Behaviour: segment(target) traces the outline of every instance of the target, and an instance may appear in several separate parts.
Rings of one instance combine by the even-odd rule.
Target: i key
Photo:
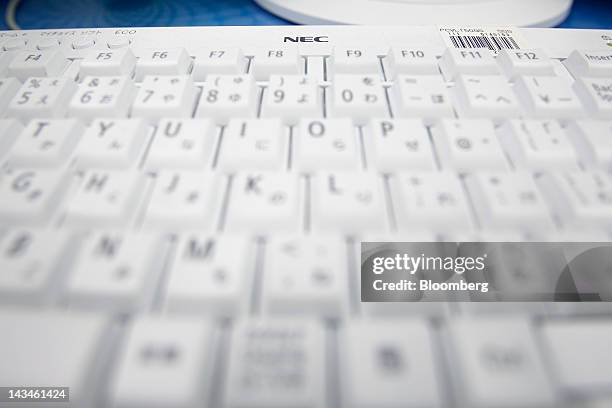
[[[42,78],[30,78],[24,83],[8,105],[7,111],[8,117],[15,117],[24,122],[34,118],[42,118],[63,117],[67,109],[67,103],[74,92],[76,88],[76,84],[71,79],[56,77]]]
[[[160,117],[191,117],[194,109],[194,105],[197,95],[196,89],[192,79],[187,75],[181,76],[145,76],[134,101],[131,111],[131,117],[141,117],[146,118],[152,121]]]
[[[70,115],[85,120],[90,120],[100,117],[127,117],[130,105],[136,91],[135,86],[130,77],[85,77],[79,86],[78,90],[70,102],[69,111]]]

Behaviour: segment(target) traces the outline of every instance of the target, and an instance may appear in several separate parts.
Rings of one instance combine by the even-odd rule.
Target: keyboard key
[[[108,319],[101,315],[71,311],[63,311],[32,309],[0,309],[0,324],[4,329],[0,341],[0,357],[4,367],[14,368],[0,370],[0,383],[5,384],[45,384],[69,387],[70,406],[91,406],[94,402],[92,396],[95,390],[91,387],[96,366],[101,362],[102,349],[109,326]]]
[[[603,393],[612,388],[612,378],[609,374],[609,369],[612,365],[612,356],[609,352],[609,345],[612,341],[612,323],[608,320],[580,320],[578,321],[563,321],[546,323],[541,330],[545,350],[550,354],[553,366],[552,371],[559,382],[564,391],[574,395],[592,395],[596,393]]]
[[[499,75],[499,68],[495,60],[487,49],[472,49],[474,50],[447,48],[443,54],[439,62],[441,70],[447,80],[455,80],[460,74],[473,75]]]
[[[577,169],[578,163],[578,156],[566,132],[556,121],[542,120],[526,120],[510,120],[503,125],[500,130],[500,141],[515,167],[519,169],[528,169],[538,171],[543,171],[559,169],[572,170]]]
[[[186,75],[191,67],[192,62],[190,56],[184,48],[171,48],[167,49],[153,48],[149,48],[139,52],[135,70],[135,81],[142,81],[146,75],[172,75],[177,76],[182,75]]]
[[[436,165],[428,132],[422,121],[417,119],[399,119],[395,120],[374,120],[370,121],[365,141],[368,163],[380,171],[389,172],[408,169],[415,170],[436,170]]]
[[[220,185],[218,178],[211,173],[198,170],[177,171],[161,170],[157,175],[154,188],[150,198],[144,221],[145,227],[160,228],[169,228],[174,229],[178,227],[187,228],[198,228],[215,226],[216,214],[215,210],[218,206],[219,189]]]
[[[595,118],[608,119],[612,119],[612,79],[582,78],[578,78],[573,85],[574,90],[584,104],[588,112]]]
[[[124,75],[128,76],[133,73],[136,62],[136,58],[132,51],[128,48],[105,50],[97,49],[87,52],[80,64],[80,76],[84,77],[89,76],[115,76]]]
[[[427,231],[432,230],[440,232],[459,231],[469,231],[473,226],[465,196],[459,178],[454,173],[446,172],[413,172],[409,173],[400,173],[390,179],[390,183],[395,213],[401,231]]]
[[[42,118],[63,117],[67,109],[68,101],[76,89],[76,85],[72,80],[65,78],[30,78],[24,83],[8,105],[7,116],[17,118],[24,122],[34,118]]]
[[[312,408],[325,406],[325,373],[324,369],[325,355],[323,327],[313,321],[302,321],[298,319],[286,320],[269,320],[245,321],[237,323],[233,330],[230,346],[229,367],[225,397],[225,407],[254,408],[265,407],[272,408]]]
[[[396,117],[418,118],[423,118],[428,125],[433,123],[435,119],[455,116],[451,102],[450,94],[444,81],[441,76],[437,75],[433,76],[411,76],[399,75],[391,89],[391,93],[393,104],[393,112]]]
[[[502,49],[499,53],[497,60],[503,72],[508,78],[513,79],[521,75],[544,76],[555,76],[555,71],[554,66],[552,61],[546,53],[541,49],[524,49],[518,50]]]
[[[60,42],[56,39],[52,38],[44,38],[46,39],[41,39],[35,42],[35,48],[39,50],[45,50],[57,48],[60,46]]]
[[[80,136],[84,131],[83,125],[74,119],[54,119],[50,120],[32,120],[20,134],[8,155],[8,162],[10,166],[39,167],[57,167],[66,165],[71,157]]]
[[[128,337],[119,354],[119,363],[110,386],[110,401],[114,407],[130,407],[145,406],[153,408],[170,407],[188,407],[203,406],[207,398],[207,394],[211,387],[202,386],[202,382],[207,382],[212,371],[213,355],[210,351],[212,346],[212,327],[202,319],[143,317],[135,320],[129,329]]]
[[[287,166],[287,152],[288,138],[286,130],[278,119],[249,119],[245,120],[231,119],[224,130],[221,151],[218,166],[222,171],[231,172],[242,170],[281,170]]]
[[[448,323],[459,371],[460,386],[466,406],[475,407],[519,407],[554,406],[555,400],[550,382],[538,351],[530,323],[522,317],[505,318],[455,319]]]
[[[372,117],[384,117],[388,116],[388,110],[385,92],[379,79],[375,76],[349,75],[341,75],[337,74],[334,78],[330,99],[330,112],[332,116],[339,117],[351,117],[356,124],[363,125]]]
[[[63,53],[58,50],[49,50],[47,51],[24,51],[17,54],[12,60],[8,67],[7,76],[17,78],[23,83],[30,77],[53,77],[60,76],[68,64],[68,61]]]
[[[460,172],[467,172],[479,170],[506,170],[508,166],[502,149],[496,136],[492,122],[482,119],[445,119],[440,121],[432,129],[433,140],[439,156],[441,166],[446,169],[453,169]]]
[[[300,213],[301,207],[298,175],[291,173],[254,172],[252,173],[240,173],[233,179],[227,218],[227,230],[234,232],[274,232],[278,231],[293,232],[297,231],[300,225]]]
[[[585,51],[577,50],[572,52],[568,58],[563,62],[568,69],[576,78],[584,76],[589,77],[612,77],[612,52],[608,51]]]
[[[0,214],[0,219],[2,223],[11,225],[15,224],[28,225],[50,222],[49,217],[57,207],[69,181],[68,175],[59,170],[49,170],[18,168],[5,168],[0,175]]]
[[[6,75],[6,71],[12,60],[18,53],[17,51],[3,51],[0,47],[0,76],[5,77]]]
[[[569,135],[581,159],[582,166],[588,169],[595,169],[599,167],[608,170],[612,169],[612,145],[609,140],[612,140],[612,121],[579,120],[581,121],[571,122],[568,128]]]
[[[203,117],[212,119],[219,124],[226,124],[230,119],[240,117],[246,118],[255,116],[258,96],[258,91],[252,75],[209,75],[203,87],[196,115],[198,117]]]
[[[461,116],[502,120],[507,118],[518,117],[520,114],[519,104],[506,79],[501,76],[476,76],[460,75],[456,80],[454,91],[458,101],[458,111]]]
[[[439,70],[437,60],[435,54],[428,50],[415,47],[409,47],[393,46],[390,50],[386,57],[387,66],[390,74],[395,77],[400,74],[415,75],[439,75]]]
[[[263,310],[265,314],[307,315],[334,318],[346,316],[348,309],[348,284],[346,259],[347,247],[339,237],[318,236],[314,238],[277,236],[266,243],[265,270],[263,288]]]
[[[296,125],[302,117],[318,117],[322,116],[322,103],[321,92],[317,82],[312,76],[288,75],[271,75],[266,89],[263,95],[262,108],[262,117],[268,117],[281,118],[286,125]]]
[[[356,233],[378,231],[383,231],[387,229],[384,197],[380,178],[377,174],[369,173],[353,173],[341,172],[331,173],[321,172],[311,179],[312,205],[312,228],[317,231],[339,231],[349,233]]]
[[[77,50],[80,50],[92,47],[94,46],[96,42],[94,37],[88,36],[81,36],[73,41],[72,43],[72,47]]]
[[[360,164],[359,160],[356,130],[349,119],[327,119],[319,120],[301,119],[297,133],[294,132],[293,145],[293,165],[297,169],[304,172],[312,172],[323,169],[336,170],[353,170],[358,168]]]
[[[333,74],[360,74],[379,75],[381,68],[378,56],[373,49],[361,47],[343,46],[336,46],[333,51],[330,61],[330,72]]]
[[[258,48],[251,62],[250,72],[254,75],[255,79],[261,81],[268,80],[272,74],[277,74],[294,75],[303,74],[304,68],[304,62],[298,53],[297,47],[271,48]]]
[[[1,45],[3,46],[4,50],[8,51],[12,51],[21,49],[25,47],[28,41],[22,38],[11,38],[7,40]]]
[[[76,149],[76,164],[79,169],[104,168],[128,169],[138,166],[149,137],[146,123],[139,119],[95,119],[85,131]]]
[[[0,239],[0,280],[0,298],[11,303],[43,303],[50,300],[56,287],[57,274],[66,265],[66,247],[68,235],[64,232],[56,231],[18,228],[11,230]]]
[[[131,117],[142,117],[154,122],[161,117],[191,117],[194,110],[194,106],[197,96],[196,88],[190,76],[186,75],[180,76],[145,76],[139,89],[131,109]]]
[[[10,102],[21,86],[20,82],[14,78],[0,78],[0,115],[2,115]]]
[[[134,213],[144,186],[141,174],[137,171],[103,170],[92,169],[85,172],[79,185],[67,205],[66,212],[66,221],[73,225],[123,226],[130,221],[130,217]]]
[[[391,408],[410,407],[437,407],[441,405],[441,392],[438,382],[438,375],[434,353],[434,341],[432,331],[424,320],[400,320],[366,321],[351,321],[343,328],[339,336],[341,344],[340,353],[341,371],[344,380],[342,384],[348,407],[387,407]]]
[[[225,48],[196,50],[195,55],[192,74],[195,81],[201,81],[208,80],[208,75],[216,75],[220,74],[237,75],[246,73],[247,59],[245,58],[241,49],[233,47],[227,47]]]
[[[85,237],[81,242],[73,267],[67,280],[65,290],[67,299],[70,304],[78,307],[93,308],[103,308],[118,311],[144,310],[148,303],[156,284],[156,277],[161,267],[160,243],[158,238],[152,235],[140,233],[121,233],[95,232]]]
[[[135,86],[130,77],[85,77],[79,86],[77,91],[70,102],[69,110],[69,114],[78,118],[86,120],[90,120],[100,117],[105,117],[109,118],[116,117],[127,117],[130,106],[136,92]]]
[[[145,166],[149,169],[168,168],[203,168],[208,166],[212,156],[215,143],[215,129],[211,121],[204,119],[163,119],[159,121],[154,139],[150,148]]]
[[[245,314],[249,307],[251,283],[254,263],[253,258],[254,252],[248,239],[244,236],[224,235],[216,238],[211,236],[190,234],[182,236],[178,244],[170,271],[165,300],[165,309],[171,313],[202,314],[225,317],[237,317]]]
[[[583,108],[577,96],[570,85],[564,78],[558,77],[520,76],[516,79],[515,90],[526,111],[529,116],[539,118],[557,118],[561,120],[566,120],[583,116]]]
[[[23,129],[23,125],[18,121],[14,119],[0,119],[0,135],[3,135],[0,138],[0,161],[9,150]]]
[[[553,228],[553,223],[544,200],[536,186],[534,181],[530,174],[521,172],[513,173],[482,173],[470,174],[466,179],[466,184],[469,190],[476,213],[480,219],[483,229],[490,229],[495,231],[521,229],[539,233]]]

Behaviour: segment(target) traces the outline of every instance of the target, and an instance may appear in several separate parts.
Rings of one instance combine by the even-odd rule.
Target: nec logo
[[[290,37],[286,36],[285,38],[284,36],[284,42],[291,42],[295,43],[300,42],[304,43],[305,42],[328,42],[328,36],[319,36],[315,37],[309,36],[294,37]]]

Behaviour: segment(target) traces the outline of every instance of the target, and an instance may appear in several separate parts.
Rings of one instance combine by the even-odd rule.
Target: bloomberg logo
[[[319,36],[315,37],[309,36],[301,36],[295,37],[285,36],[284,38],[284,42],[291,42],[295,43],[300,42],[304,43],[313,42],[328,42],[328,36]]]

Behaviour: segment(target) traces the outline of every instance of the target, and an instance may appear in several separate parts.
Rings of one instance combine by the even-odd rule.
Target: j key
[[[136,81],[142,81],[146,75],[186,75],[191,67],[191,59],[185,48],[175,48],[165,49],[151,48],[139,51],[135,71],[135,77]]]
[[[234,172],[247,169],[258,170],[282,170],[287,164],[287,151],[288,139],[286,130],[278,119],[267,119],[247,120],[231,119],[224,131],[218,166],[222,171]]]
[[[205,405],[207,392],[212,388],[201,384],[208,382],[212,371],[212,326],[199,318],[175,318],[143,317],[135,320],[129,328],[126,341],[119,354],[118,365],[111,382],[109,398],[113,407],[122,408],[144,407],[159,408],[165,407],[188,408]]]
[[[0,159],[2,159],[16,140],[18,135],[22,132],[23,126],[20,122],[14,119],[0,119],[0,134],[3,137],[0,137]]]
[[[70,115],[81,119],[90,120],[100,117],[126,117],[128,113],[130,105],[136,91],[135,85],[130,78],[125,77],[85,77],[79,86],[77,91],[70,102],[69,111]]]
[[[555,75],[554,65],[548,55],[541,49],[526,49],[516,50],[502,49],[498,55],[497,60],[503,72],[508,78],[513,79],[521,75],[547,76],[551,76]]]
[[[215,129],[211,121],[204,119],[186,119],[182,120],[174,119],[160,119],[155,136],[148,154],[146,167],[150,169],[165,168],[202,168],[208,165],[212,155],[215,142]]]
[[[230,345],[229,367],[225,397],[225,406],[229,408],[317,408],[325,406],[325,374],[324,365],[325,359],[324,332],[322,326],[313,320],[289,319],[242,321],[237,323],[233,330]]]
[[[588,168],[595,168],[599,167],[608,170],[612,169],[612,146],[609,141],[612,140],[612,121],[581,120],[570,123],[568,129],[571,139],[579,153],[583,167]]]
[[[372,48],[368,48],[345,46],[334,47],[332,56],[330,60],[330,66],[332,74],[362,74],[379,75],[381,70],[379,57]]]
[[[93,169],[85,172],[76,191],[69,201],[66,209],[67,221],[74,225],[102,225],[107,226],[112,225],[119,226],[127,223],[134,212],[143,188],[143,181],[138,171],[102,170]]]
[[[360,164],[359,159],[356,131],[349,119],[308,120],[303,118],[299,125],[297,135],[294,139],[293,164],[299,170],[305,172],[311,172],[323,169],[344,169],[349,170],[358,168]]]
[[[266,80],[273,74],[297,75],[303,73],[304,62],[301,58],[298,53],[297,47],[271,48],[258,48],[251,63],[251,71],[256,79],[261,81]]]
[[[599,392],[603,393],[612,388],[612,379],[609,374],[609,368],[612,364],[612,356],[608,351],[608,345],[612,340],[612,326],[610,320],[581,320],[579,321],[567,321],[551,322],[543,326],[542,331],[544,346],[551,356],[553,365],[552,369],[563,390],[574,395],[591,395]],[[581,355],[576,355],[575,350],[582,350]]]
[[[460,372],[462,398],[465,406],[476,407],[518,407],[555,406],[555,401],[553,391],[537,347],[530,323],[522,317],[503,318],[491,318],[453,320],[450,324],[451,339]]]
[[[431,124],[436,118],[453,117],[454,113],[449,92],[445,83],[439,75],[431,76],[427,75],[423,76],[411,76],[399,75],[391,89],[392,90],[393,110],[396,117],[400,117],[425,118],[427,124]]]
[[[8,163],[12,166],[39,167],[57,167],[67,164],[78,141],[80,136],[84,131],[83,125],[74,119],[54,119],[50,120],[32,120],[21,133],[8,155]]]
[[[366,231],[381,231],[387,229],[384,197],[381,180],[378,175],[370,173],[331,173],[321,172],[311,179],[312,203],[312,226],[315,231],[340,231],[350,233],[360,233]]]
[[[461,231],[470,230],[473,225],[470,215],[467,202],[459,179],[454,173],[446,172],[421,173],[401,173],[390,179],[394,205],[395,213],[401,230],[409,231],[434,229],[438,231]]]
[[[20,83],[17,79],[13,78],[0,78],[0,115],[2,115],[11,100],[21,87]]]
[[[342,317],[347,313],[348,305],[348,287],[346,257],[346,247],[342,239],[335,237],[303,238],[278,236],[266,243],[266,250],[263,295],[263,308],[266,314],[303,314],[324,317]]]
[[[606,227],[612,226],[610,215],[612,208],[612,181],[607,173],[596,171],[590,173],[582,172],[568,172],[556,174],[546,174],[541,180],[540,186],[546,194],[548,200],[556,213],[566,226],[587,229]]]
[[[136,62],[136,57],[128,47],[121,49],[115,49],[111,50],[95,49],[88,52],[80,64],[80,76],[109,76],[130,75],[134,70]]]
[[[68,175],[59,170],[48,170],[17,168],[8,168],[3,170],[0,176],[0,197],[4,197],[0,202],[0,220],[6,224],[23,224],[27,225],[49,221],[49,217],[59,204],[62,195],[69,181]]]
[[[607,119],[612,119],[612,79],[599,78],[578,78],[574,83],[573,88],[576,93],[584,104],[588,112],[596,118]]]
[[[578,162],[578,156],[566,132],[556,121],[540,120],[510,120],[503,125],[500,130],[500,140],[516,169],[528,169],[538,171],[557,169],[573,170],[577,168]]]
[[[19,118],[22,122],[26,122],[30,119],[35,118],[41,118],[62,117],[66,113],[68,101],[76,89],[76,85],[72,80],[65,78],[30,78],[24,83],[8,105],[7,112],[9,117],[14,117]]]
[[[573,52],[565,61],[565,65],[576,78],[584,76],[587,77],[612,77],[612,52],[608,51],[577,51],[579,50]]]
[[[345,380],[342,384],[347,401],[347,406],[364,408],[387,407],[391,408],[410,407],[438,407],[441,403],[441,395],[434,352],[434,340],[432,331],[426,322],[419,320],[403,320],[394,320],[376,321],[352,321],[343,328],[340,334],[341,343],[345,345],[340,350],[343,376]]]
[[[98,168],[108,168],[127,169],[138,165],[148,139],[148,131],[145,121],[138,119],[95,119],[85,131],[76,149],[76,164],[79,169]]]
[[[407,47],[393,46],[387,55],[386,60],[389,72],[394,76],[402,74],[413,75],[439,75],[439,70],[437,60],[434,53],[427,50],[414,47]]]
[[[436,170],[436,165],[428,132],[422,121],[417,119],[398,119],[396,120],[373,120],[369,123],[368,134],[365,141],[369,155],[367,159],[369,164],[381,171],[394,172],[399,169],[426,170]]]
[[[484,173],[472,174],[467,177],[466,181],[473,203],[480,218],[481,224],[484,229],[501,230],[525,229],[535,232],[540,232],[552,229],[553,224],[545,201],[539,192],[531,175],[527,173],[518,172],[516,173]]]
[[[146,213],[144,224],[148,227],[163,227],[170,228],[181,227],[185,228],[194,227],[212,227],[216,221],[215,212],[219,188],[219,183],[216,177],[211,173],[197,170],[179,171],[162,170],[158,172],[153,190]]]
[[[11,303],[39,303],[43,302],[51,297],[52,286],[57,273],[61,271],[65,259],[68,234],[56,231],[32,229],[16,229],[10,231],[0,239],[0,268],[3,272],[0,276],[0,298]]]
[[[558,77],[522,76],[517,78],[515,85],[515,91],[517,92],[519,99],[525,107],[528,115],[538,118],[557,118],[563,120],[579,117],[583,115],[583,108],[577,96],[568,82],[564,78]]]
[[[7,76],[17,78],[22,82],[26,81],[28,77],[53,77],[60,76],[68,64],[68,61],[63,53],[58,50],[50,50],[46,51],[24,51],[17,54],[12,60],[8,67]]]
[[[91,375],[99,364],[105,338],[110,326],[107,318],[101,315],[88,313],[42,309],[10,309],[2,308],[0,312],[0,324],[6,328],[0,338],[0,355],[4,367],[19,367],[19,369],[0,369],[0,381],[4,384],[61,384],[69,389],[70,406],[89,406],[94,404],[92,396],[93,390],[87,385],[92,379]]]
[[[247,60],[239,48],[229,47],[221,49],[205,49],[196,51],[195,56],[192,75],[195,81],[202,81],[207,80],[209,75],[227,74],[232,75],[244,74],[247,66]]]
[[[152,235],[140,233],[121,234],[117,233],[97,232],[89,235],[83,239],[66,284],[66,296],[69,303],[76,306],[95,308],[100,307],[121,311],[142,310],[146,305],[156,284],[156,275],[160,269],[160,254],[161,246],[158,238]]]
[[[246,311],[249,305],[250,297],[249,293],[253,262],[252,258],[253,252],[249,240],[242,236],[224,235],[218,238],[200,234],[190,234],[182,236],[176,249],[168,280],[167,290],[165,300],[165,309],[171,313],[202,314],[225,317],[239,317]]]
[[[131,112],[131,117],[142,117],[153,121],[157,118],[162,117],[191,117],[193,112],[197,94],[195,86],[190,76],[186,75],[180,76],[145,76],[134,101]]]
[[[456,79],[455,90],[455,94],[458,101],[458,109],[461,116],[497,119],[497,120],[514,117],[518,117],[520,113],[519,105],[515,95],[504,77],[500,76],[481,76],[461,75]]]
[[[258,94],[256,85],[254,79],[251,75],[209,75],[206,82],[203,87],[196,116],[200,117],[211,118],[217,123],[222,124],[226,124],[231,118],[242,117],[246,118],[255,116]]]
[[[372,117],[383,117],[388,116],[388,109],[386,101],[385,91],[381,84],[380,79],[376,76],[350,75],[335,75],[330,100],[331,104],[330,108],[331,114],[336,117],[351,117],[356,124],[363,125]]]
[[[487,49],[475,49],[471,50],[448,48],[444,53],[440,61],[440,67],[444,75],[447,80],[455,80],[460,74],[473,75],[499,75],[499,69],[495,60]]]
[[[322,116],[322,103],[321,92],[316,80],[312,77],[308,76],[292,75],[271,75],[268,85],[263,95],[262,108],[262,117],[270,117],[281,118],[286,125],[296,125],[302,117],[318,117]]]
[[[293,232],[297,231],[300,225],[300,213],[301,207],[298,180],[298,176],[292,173],[255,172],[238,174],[233,180],[227,219],[227,229],[231,231],[240,231],[261,232],[280,231]]]
[[[505,157],[495,133],[493,125],[490,121],[479,119],[470,119],[456,120],[446,119],[440,121],[433,129],[433,140],[439,155],[442,168],[454,169],[461,172],[468,172],[472,170],[506,170],[508,166]]]

